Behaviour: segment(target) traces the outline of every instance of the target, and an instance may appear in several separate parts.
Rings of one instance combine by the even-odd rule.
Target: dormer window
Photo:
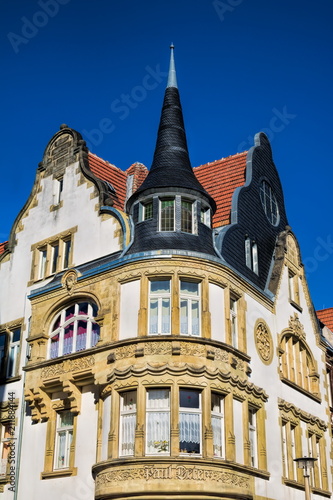
[[[210,227],[211,225],[211,220],[210,209],[205,207],[202,207],[200,213],[200,217],[201,223],[202,223]]]
[[[258,259],[258,249],[257,244],[255,240],[252,240],[248,237],[246,237],[245,242],[245,252],[246,266],[258,275],[259,274]]]

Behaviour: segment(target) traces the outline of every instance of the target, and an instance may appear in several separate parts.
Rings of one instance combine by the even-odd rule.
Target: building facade
[[[164,99],[153,162],[149,172],[143,164],[135,163],[125,172],[89,152],[79,133],[65,125],[52,137],[45,150],[30,197],[14,222],[9,241],[0,247],[1,298],[0,328],[2,397],[1,410],[1,486],[3,499],[124,500],[216,500],[231,498],[253,500],[296,500],[304,498],[303,470],[297,468],[294,459],[307,455],[316,459],[310,478],[313,500],[330,498],[332,485],[331,428],[329,384],[327,374],[327,348],[312,305],[296,237],[288,224],[281,185],[267,137],[261,133],[255,137],[254,146],[246,152],[191,169],[172,50],[168,83]]]

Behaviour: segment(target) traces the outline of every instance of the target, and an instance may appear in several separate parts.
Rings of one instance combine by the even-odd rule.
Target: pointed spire
[[[171,51],[170,53],[170,57],[169,72],[168,77],[167,88],[169,87],[173,87],[178,88],[177,83],[176,72],[174,58],[174,46],[172,43],[170,46]]]
[[[177,84],[173,50],[175,46],[171,45],[171,52],[168,82],[165,92],[153,161],[148,175],[140,187],[131,197],[128,201],[128,210],[139,194],[149,189],[157,191],[162,189],[164,191],[180,190],[184,189],[199,192],[210,200],[210,204],[215,207],[215,203],[204,189],[194,174],[190,161],[188,150],[182,110],[180,100]]]

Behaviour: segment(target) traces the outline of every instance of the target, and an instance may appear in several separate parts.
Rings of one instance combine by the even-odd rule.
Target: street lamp
[[[305,500],[310,500],[310,496],[309,475],[310,477],[309,471],[314,468],[314,463],[317,459],[318,458],[308,457],[304,457],[300,458],[297,458],[293,460],[297,463],[297,467],[304,470],[304,474],[305,496]]]

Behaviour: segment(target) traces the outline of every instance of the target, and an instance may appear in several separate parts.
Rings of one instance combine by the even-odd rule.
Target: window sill
[[[282,478],[284,484],[287,486],[293,487],[301,490],[305,490],[305,488],[304,483],[301,483],[295,480],[292,480],[285,477]],[[331,492],[315,487],[310,487],[312,493],[331,498]]]
[[[78,468],[74,467],[73,468],[63,469],[56,470],[48,472],[42,472],[41,475],[41,479],[47,479],[63,477],[72,476],[77,475],[77,469]]]
[[[303,308],[296,302],[291,299],[289,299],[289,303],[296,309],[300,312],[304,311],[303,310]]]
[[[17,376],[6,378],[8,377],[1,377],[0,379],[0,383],[5,384],[12,383],[21,380],[21,375],[17,375]],[[1,481],[1,477],[0,479]]]
[[[280,374],[281,381],[287,385],[302,393],[308,397],[319,403],[321,403],[321,397],[313,393],[312,393],[305,389],[300,386],[294,382],[288,379],[281,375]]]

